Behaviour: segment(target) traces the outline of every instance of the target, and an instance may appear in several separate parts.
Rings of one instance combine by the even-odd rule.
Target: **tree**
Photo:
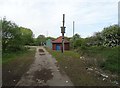
[[[2,47],[3,51],[16,51],[14,52],[24,49],[24,45],[30,45],[33,41],[33,33],[30,29],[22,27],[19,27],[14,23],[10,21],[7,21],[5,17],[2,21]]]
[[[112,25],[114,26],[111,26],[104,28],[103,32],[102,30],[103,41],[104,39],[103,45],[106,46],[111,46],[112,47],[120,45],[120,40],[119,42],[120,38],[120,27],[117,25]]]
[[[95,32],[93,36],[91,37],[92,39],[91,44],[94,45],[99,46],[103,44],[103,38],[101,32]]]
[[[77,40],[78,39],[80,38],[80,35],[76,33],[73,37],[73,39]]]
[[[95,32],[94,35],[85,39],[86,40],[86,44],[92,46],[108,46],[112,47],[119,46],[120,44],[120,40],[119,42],[120,38],[120,27],[117,25],[114,25],[104,28],[102,32]]]
[[[29,44],[33,43],[34,39],[33,41],[33,33],[30,29],[22,27],[20,27],[20,30],[22,34],[22,37],[21,35],[24,45],[31,45]]]
[[[21,33],[19,28],[16,24],[11,22],[12,21],[7,21],[5,17],[2,21],[2,47],[3,51],[7,50],[11,50],[14,51],[18,50],[22,47],[21,38]]]
[[[70,40],[70,44],[71,48],[77,48],[80,44],[81,40],[80,39],[80,35],[79,34],[75,34]]]
[[[55,38],[53,37],[46,37],[46,40],[51,39],[51,40],[55,40]]]
[[[46,37],[43,35],[39,35],[37,38],[37,45],[44,45],[46,42]]]
[[[82,43],[82,38],[77,39],[74,43],[74,47],[76,48],[81,47]]]

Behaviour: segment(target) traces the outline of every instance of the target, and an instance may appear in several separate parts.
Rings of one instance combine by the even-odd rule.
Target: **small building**
[[[49,38],[46,42],[46,47],[50,48],[51,50],[52,48],[52,40],[50,39]]]
[[[62,48],[62,36],[61,36],[56,39],[57,40],[52,41],[52,49],[55,50],[61,50]],[[69,40],[68,42],[65,38],[64,40],[64,50],[69,50],[70,46]]]

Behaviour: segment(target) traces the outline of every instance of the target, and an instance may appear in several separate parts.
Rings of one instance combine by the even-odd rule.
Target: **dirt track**
[[[57,62],[54,57],[53,59],[52,56],[42,47],[37,47],[35,58],[36,58],[34,62],[31,66],[29,70],[30,71],[28,71],[22,76],[20,81],[18,82],[16,86],[73,86],[73,84],[70,80],[68,76],[64,73],[64,74],[60,72],[59,67],[58,68],[56,64]]]

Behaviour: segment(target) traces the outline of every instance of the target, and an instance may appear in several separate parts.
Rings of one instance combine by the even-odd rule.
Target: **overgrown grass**
[[[80,54],[77,53],[72,51],[66,51],[63,53],[60,52],[62,51],[53,51],[51,52],[53,56],[54,57],[58,57],[56,59],[59,61],[61,61],[61,58],[66,58],[67,55],[67,58],[73,58],[74,56],[74,59],[79,58],[80,58]],[[49,50],[51,49],[46,49]]]
[[[104,69],[108,70],[112,72],[116,72],[116,73],[120,72],[120,68],[117,66],[120,64],[119,60],[120,60],[119,54],[120,56],[120,51],[119,53],[120,47],[112,47],[114,48],[110,47],[86,47],[85,49],[79,48],[78,52],[82,54],[90,57],[97,58],[97,59],[100,58],[101,60],[104,59],[106,60],[100,63],[100,67],[102,67]]]
[[[3,82],[3,86],[15,86],[16,84],[20,79],[23,74],[28,70],[29,70],[30,65],[32,64],[35,59],[35,48],[31,48],[33,49],[30,49],[26,51],[21,51],[14,53],[5,53],[3,57],[2,67],[2,71],[3,77],[2,75],[3,79],[2,77]]]
[[[97,77],[94,76],[94,74],[88,74],[88,71],[86,69],[87,65],[86,67],[86,63],[83,62],[80,58],[80,54],[73,51],[66,51],[63,53],[60,52],[62,51],[54,51],[50,49],[46,48],[49,53],[52,54],[53,58],[54,56],[58,62],[59,66],[60,66],[61,70],[64,70],[71,80],[75,86],[96,86],[100,85],[98,86],[105,85],[112,85],[107,82],[105,82],[107,83],[103,82],[103,80],[98,80]]]
[[[17,57],[19,57],[29,52],[27,51],[20,51],[18,52],[13,52],[15,53],[11,52],[9,53],[4,53],[2,56],[2,63],[4,64],[9,62],[15,59],[17,59]]]
[[[22,50],[20,50],[16,52],[8,51],[2,52],[2,63],[4,64],[9,62],[17,58],[18,57],[23,56],[28,53],[29,53],[29,49],[25,48]]]

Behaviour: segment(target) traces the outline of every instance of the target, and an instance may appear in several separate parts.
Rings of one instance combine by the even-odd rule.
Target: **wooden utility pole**
[[[62,33],[62,39],[63,43],[62,41],[63,45],[63,53],[64,51],[64,33]],[[64,25],[65,19],[64,21],[65,15],[64,13],[63,15],[63,31],[64,29]]]
[[[65,14],[63,14],[63,26],[61,27],[62,39],[62,54],[64,51],[64,38],[65,28],[64,23],[65,25]]]

